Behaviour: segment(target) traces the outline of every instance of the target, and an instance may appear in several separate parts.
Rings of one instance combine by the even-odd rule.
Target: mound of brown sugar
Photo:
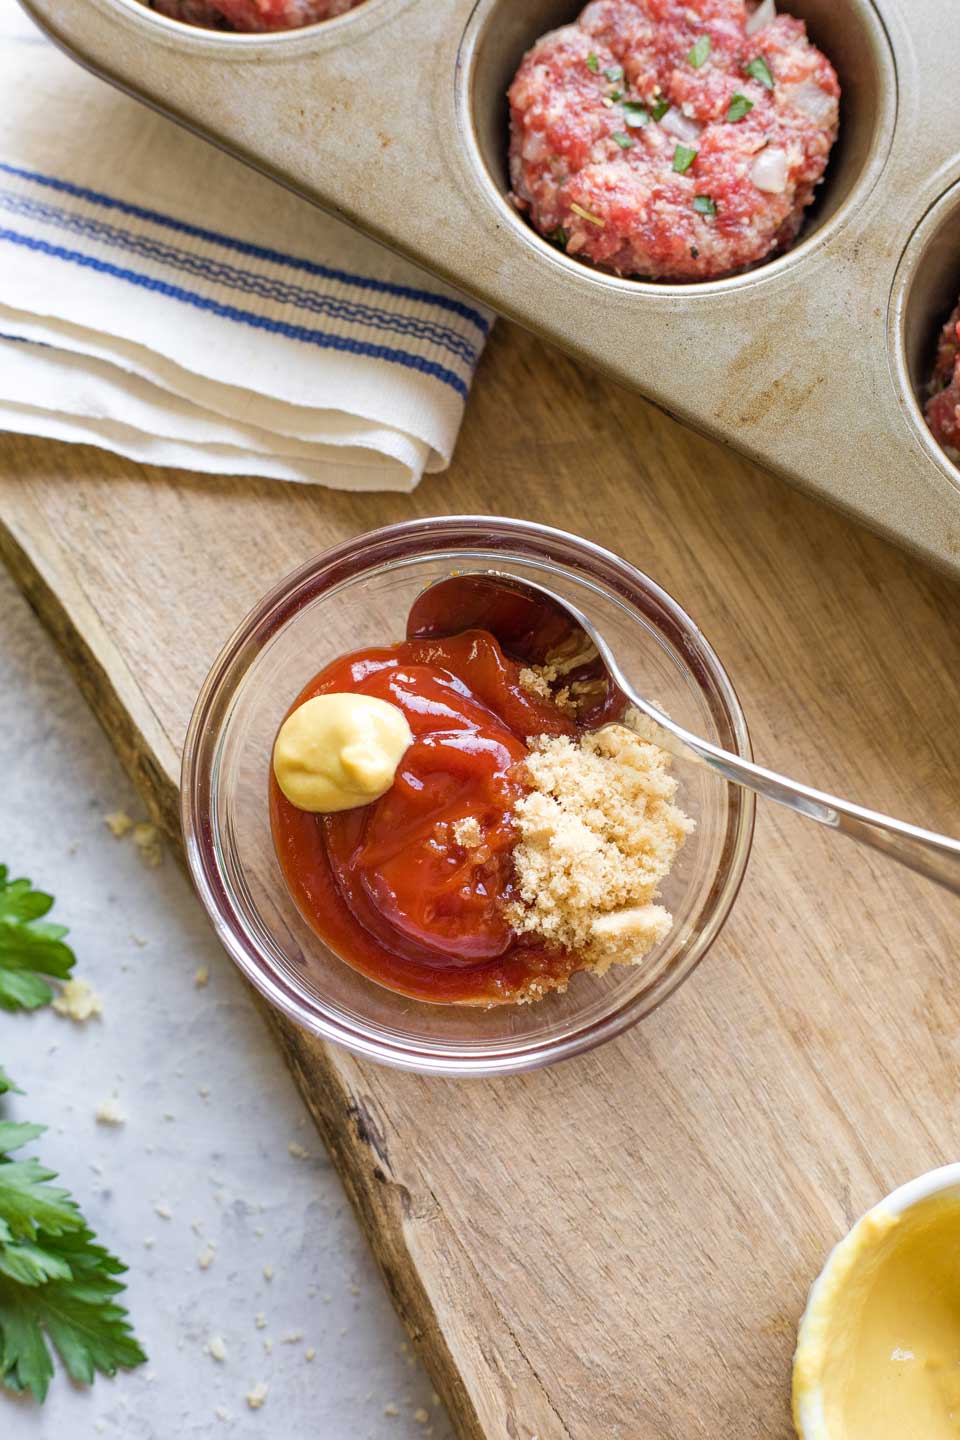
[[[531,741],[525,769],[531,790],[517,805],[516,822],[519,838],[513,854],[520,897],[509,905],[508,920],[515,930],[536,933],[550,945],[575,953],[584,966],[602,973],[613,963],[638,963],[670,930],[673,917],[654,899],[694,823],[673,803],[677,788],[666,752],[620,725],[611,725],[577,739],[543,736]]]

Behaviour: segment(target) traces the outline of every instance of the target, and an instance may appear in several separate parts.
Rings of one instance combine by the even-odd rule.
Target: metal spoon
[[[436,638],[476,627],[491,631],[510,655],[531,664],[556,663],[574,700],[580,702],[579,719],[593,726],[620,718],[671,754],[708,767],[726,779],[870,847],[960,895],[960,841],[869,810],[772,772],[692,734],[644,698],[625,676],[611,650],[589,619],[570,602],[534,583],[494,571],[461,572],[434,583],[415,600],[407,622],[408,638]]]

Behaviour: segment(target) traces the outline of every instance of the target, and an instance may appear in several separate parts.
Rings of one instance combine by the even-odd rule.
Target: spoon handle
[[[631,691],[630,698],[660,732],[660,742],[670,751],[702,763],[726,779],[870,847],[960,895],[960,841],[859,806],[835,796],[811,788],[722,750],[682,729]]]

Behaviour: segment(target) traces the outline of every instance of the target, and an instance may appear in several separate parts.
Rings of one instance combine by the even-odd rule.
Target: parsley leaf
[[[623,79],[624,71],[622,65],[617,64],[604,70],[605,77],[612,83],[616,83]]]
[[[774,81],[768,63],[762,55],[757,55],[745,68],[745,73],[770,90],[774,89]]]
[[[597,56],[594,52],[590,52],[586,58],[586,65],[594,74],[599,73],[599,61]]]
[[[678,143],[675,149],[672,166],[673,171],[682,174],[689,170],[697,155],[697,150]]]
[[[663,97],[652,104],[651,111],[654,121],[659,122],[670,108],[670,101]]]
[[[732,96],[726,117],[727,122],[735,122],[745,117],[754,107],[754,102],[744,95],[738,92]]]
[[[44,1126],[0,1122],[0,1383],[13,1391],[29,1389],[38,1401],[44,1400],[53,1372],[50,1341],[75,1382],[90,1384],[98,1371],[112,1376],[119,1367],[133,1367],[147,1359],[131,1331],[125,1310],[113,1299],[124,1287],[116,1278],[126,1268],[97,1242],[74,1201],[65,1190],[47,1183],[57,1177],[35,1159],[12,1161],[8,1154],[42,1135]]]
[[[623,105],[624,119],[626,126],[634,128],[639,128],[648,124],[650,117],[646,108],[638,102],[625,101]]]
[[[612,134],[612,138],[620,148],[626,150],[634,147],[635,141],[623,132],[615,131]]]
[[[0,1095],[8,1092],[17,1093],[22,1093],[6,1073],[0,1065]]]
[[[705,62],[711,53],[711,40],[709,35],[702,35],[697,40],[688,53],[687,58],[689,64],[694,68],[700,68]]]
[[[567,244],[568,236],[563,226],[559,225],[553,231],[548,238],[554,243],[565,249]]]
[[[712,217],[717,216],[717,207],[715,201],[709,195],[698,195],[694,197],[693,206],[694,211]]]
[[[43,976],[67,979],[75,962],[73,951],[62,942],[67,928],[41,920],[55,903],[50,895],[32,888],[32,883],[24,878],[9,880],[7,867],[0,864],[0,1010],[33,1009],[51,1002],[53,991]]]

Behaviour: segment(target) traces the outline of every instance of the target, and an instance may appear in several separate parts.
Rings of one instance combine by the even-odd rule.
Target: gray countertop
[[[5,778],[0,860],[57,896],[51,918],[69,926],[78,976],[90,982],[102,1000],[102,1015],[80,1024],[46,1010],[30,1015],[0,1014],[0,1062],[25,1092],[6,1103],[6,1116],[46,1124],[50,1131],[30,1150],[59,1172],[103,1242],[129,1265],[127,1304],[150,1363],[84,1390],[57,1374],[44,1407],[0,1393],[0,1432],[6,1440],[86,1440],[99,1434],[153,1440],[182,1436],[281,1437],[285,1440],[451,1440],[450,1424],[405,1341],[351,1211],[278,1053],[171,855],[157,869],[145,866],[129,836],[115,840],[103,818],[117,809],[145,818],[133,790],[48,638],[6,575],[0,571],[0,772]],[[97,1123],[96,1107],[114,1097],[122,1125]],[[262,1409],[250,1410],[245,1397],[260,1382],[269,1387]]]

